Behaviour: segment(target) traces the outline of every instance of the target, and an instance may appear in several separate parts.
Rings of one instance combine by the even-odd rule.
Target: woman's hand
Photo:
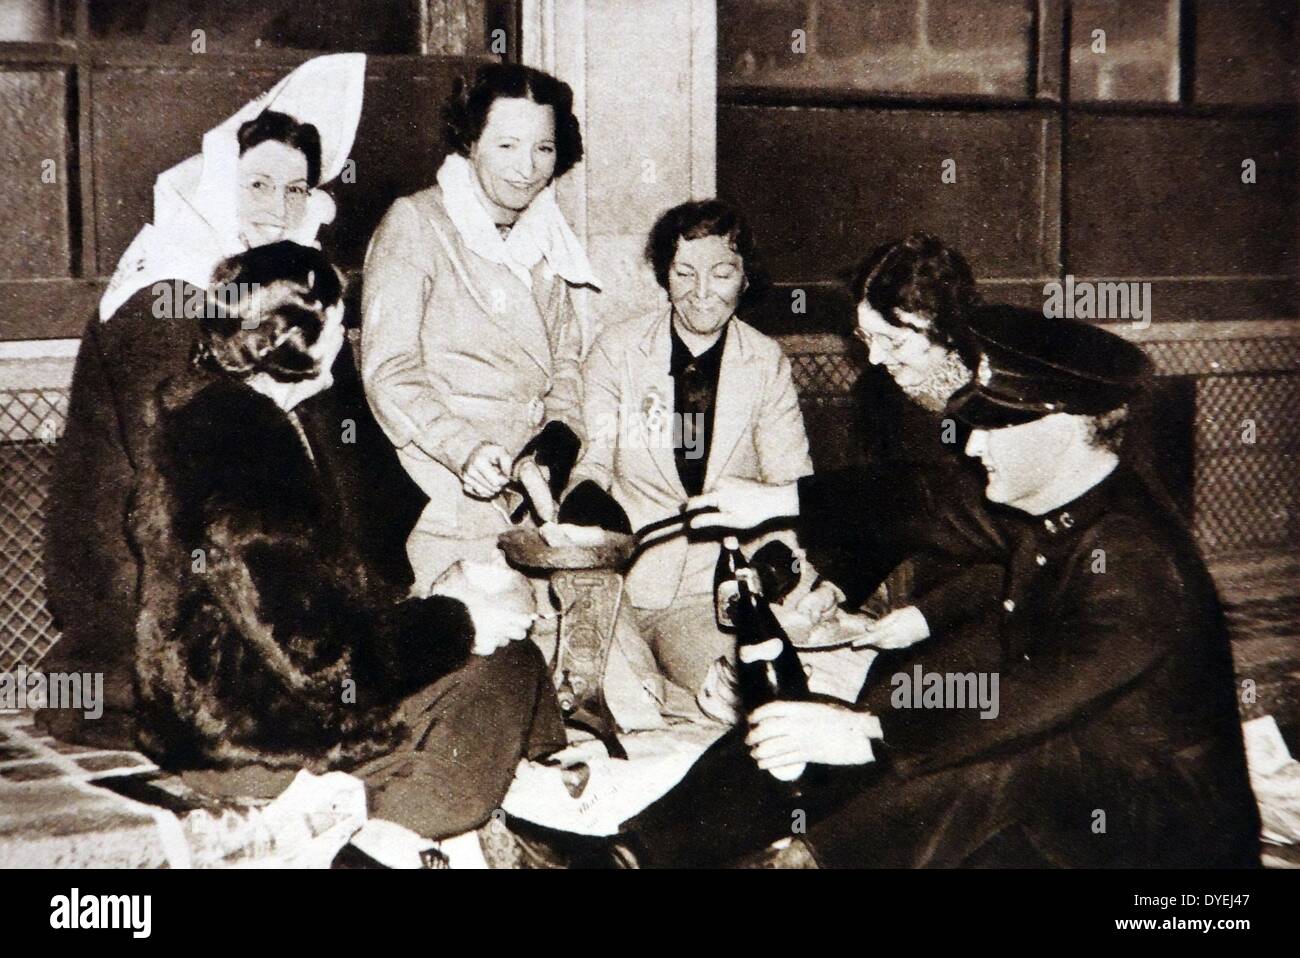
[[[455,599],[466,607],[474,629],[472,652],[485,657],[510,642],[525,638],[531,625],[537,619],[532,586],[522,574],[510,568],[498,550],[490,561],[459,560],[442,573],[431,587],[430,594]]]
[[[797,516],[799,512],[798,488],[796,483],[777,485],[736,477],[723,477],[718,482],[714,490],[688,499],[686,509],[714,506],[719,511],[698,516],[689,521],[692,529],[719,527],[738,530],[749,530],[772,519]]]
[[[834,615],[839,605],[844,599],[843,595],[836,586],[829,582],[823,582],[799,600],[795,607],[795,611],[809,619],[814,626],[831,619]]]
[[[909,606],[890,613],[867,627],[867,634],[853,643],[857,647],[868,646],[883,649],[899,649],[908,647],[929,637],[930,631],[928,623],[919,608],[915,606]]]
[[[831,765],[860,765],[875,761],[870,739],[883,737],[879,720],[868,713],[856,711],[845,706],[820,702],[775,701],[757,708],[749,717],[750,729],[745,742],[759,767],[769,771],[812,763]]]
[[[512,459],[505,449],[494,443],[483,441],[472,451],[461,471],[462,486],[466,494],[479,499],[488,500],[499,494],[510,479]]]
[[[524,640],[536,616],[503,608],[486,599],[476,599],[465,603],[475,628],[471,650],[474,655],[487,656],[511,642]]]

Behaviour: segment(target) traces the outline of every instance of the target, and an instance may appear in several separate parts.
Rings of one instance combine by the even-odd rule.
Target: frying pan
[[[536,528],[515,528],[502,533],[498,540],[499,546],[512,564],[526,568],[544,570],[567,569],[605,569],[620,570],[624,568],[649,536],[680,526],[684,527],[695,516],[717,511],[716,507],[707,506],[683,511],[645,525],[631,534],[604,531],[602,541],[594,545],[567,545],[553,546],[547,543]]]

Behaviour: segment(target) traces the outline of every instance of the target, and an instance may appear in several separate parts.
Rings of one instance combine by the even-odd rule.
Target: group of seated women
[[[46,712],[41,720],[63,738],[137,746],[205,791],[274,796],[297,769],[345,769],[367,782],[373,812],[435,839],[478,827],[500,804],[521,758],[544,759],[566,743],[548,663],[528,636],[540,609],[534,589],[500,558],[499,534],[546,518],[629,531],[691,507],[712,507],[684,533],[648,542],[628,572],[615,656],[654,708],[685,721],[709,721],[693,703],[735,645],[715,624],[712,591],[722,529],[739,532],[747,552],[778,541],[789,557],[864,510],[863,490],[838,515],[799,508],[847,493],[814,473],[790,363],[777,343],[737,318],[738,306],[762,290],[756,241],[739,212],[716,200],[688,202],[664,212],[651,230],[645,254],[668,303],[587,339],[573,293],[599,281],[556,202],[554,183],[582,159],[582,138],[567,84],[525,66],[486,65],[447,106],[448,154],[429,189],[395,200],[374,234],[364,263],[357,358],[346,335],[345,280],[316,241],[335,209],[323,187],[344,170],[361,110],[365,57],[347,53],[312,60],[204,137],[202,152],[157,178],[154,219],[128,249],[82,341],[50,505],[47,585],[64,636],[46,663],[106,672],[106,719],[81,723],[79,713]],[[869,490],[883,521],[865,551],[838,549],[791,566],[788,603],[816,622],[841,605],[858,606],[899,559],[917,556],[913,599],[871,626],[878,648],[901,648],[983,614],[1005,548],[939,410],[970,377],[973,358],[961,318],[974,299],[974,282],[961,255],[920,233],[871,253],[854,281],[858,335],[914,405],[921,422],[906,470]],[[201,317],[160,315],[160,287],[174,304],[201,299]]]

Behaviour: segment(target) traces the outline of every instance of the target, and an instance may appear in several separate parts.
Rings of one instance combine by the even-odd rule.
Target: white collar
[[[564,217],[556,201],[554,184],[549,184],[522,213],[504,239],[489,216],[473,187],[474,172],[468,160],[453,152],[444,161],[437,175],[445,210],[466,246],[483,259],[504,265],[531,289],[533,268],[544,257],[551,269],[571,285],[600,288],[584,249]]]

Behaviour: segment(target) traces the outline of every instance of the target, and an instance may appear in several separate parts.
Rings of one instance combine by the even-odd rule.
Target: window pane
[[[300,0],[89,0],[91,34],[99,40],[121,40],[191,48],[201,39],[206,52],[244,52],[269,48],[287,48],[396,54],[419,52],[420,21],[417,0],[333,0],[329,3],[305,3]]]
[[[1092,101],[1176,102],[1179,97],[1179,0],[1075,0],[1072,10],[1070,65],[1070,95],[1073,100]]]
[[[922,226],[963,250],[980,278],[1038,276],[1051,245],[1042,236],[1050,194],[1045,187],[1046,150],[1055,120],[1022,111],[825,110],[754,106],[722,106],[718,118],[718,193],[745,211],[757,233],[764,238],[764,256],[774,282],[839,282],[840,271],[856,262],[867,250]],[[945,158],[953,160],[957,181],[938,187]]]
[[[1071,268],[1079,275],[1208,276],[1285,276],[1293,273],[1297,249],[1296,126],[1292,118],[1133,117],[1077,115],[1071,118],[1068,244]],[[1243,157],[1254,161],[1257,183],[1242,183]]]
[[[1024,96],[1027,92],[1033,6],[1021,0],[873,0],[720,0],[718,9],[720,85],[754,85],[819,89],[955,95]]]
[[[0,41],[37,42],[51,42],[58,39],[58,20],[55,0],[5,0],[0,6]]]

